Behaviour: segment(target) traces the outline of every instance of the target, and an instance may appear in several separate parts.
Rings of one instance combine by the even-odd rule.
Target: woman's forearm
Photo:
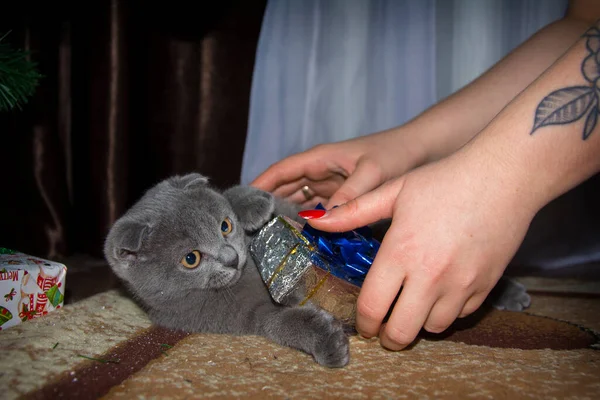
[[[507,194],[513,193],[523,199],[523,206],[538,210],[549,202],[600,171],[600,23],[593,27],[566,53],[516,98],[478,135],[456,155],[479,160],[476,164],[489,173],[489,179],[506,182],[505,189]]]

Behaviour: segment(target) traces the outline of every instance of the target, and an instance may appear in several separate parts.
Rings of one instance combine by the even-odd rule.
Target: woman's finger
[[[431,310],[423,327],[429,332],[434,333],[440,333],[446,330],[456,319],[463,309],[465,303],[465,299],[461,297],[451,297],[449,295],[440,298],[435,304]]]
[[[342,186],[345,178],[337,174],[331,174],[331,175],[321,180],[314,180],[304,177],[296,181],[281,186],[274,191],[273,192],[274,195],[282,198],[288,198],[289,201],[296,203],[301,203],[307,200],[307,195],[309,197],[320,196],[328,199],[333,194]],[[308,193],[303,193],[303,187],[307,186]]]
[[[466,301],[459,314],[457,318],[462,318],[466,317],[470,315],[478,309],[483,303],[487,297],[487,293],[479,292],[473,295]]]
[[[286,158],[271,165],[261,174],[250,183],[250,185],[262,190],[269,192],[273,192],[278,188],[289,183],[297,181],[303,178],[306,174],[305,168],[302,159],[306,159],[303,152]]]
[[[414,340],[426,321],[432,308],[438,299],[437,295],[432,289],[431,285],[422,280],[412,279],[407,276],[402,291],[394,307],[390,317],[380,335],[380,342],[383,347],[392,350],[400,350],[411,344]]]

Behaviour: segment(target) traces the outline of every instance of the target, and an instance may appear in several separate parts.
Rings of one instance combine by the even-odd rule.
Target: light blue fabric
[[[317,144],[342,140],[400,125],[475,78],[541,27],[561,17],[566,9],[567,0],[270,0],[267,5],[257,51],[252,88],[248,131],[243,162],[241,181],[247,184],[273,163],[291,154],[305,150]]]
[[[420,67],[435,64],[434,47],[419,45],[420,38],[435,36],[433,1],[376,1],[334,0],[326,1],[308,0],[304,1],[273,1],[268,4],[259,43],[251,97],[251,107],[242,181],[247,183],[272,163],[284,157],[317,144],[349,138],[387,128],[407,119],[435,101],[435,69]],[[404,24],[412,29],[397,29]]]
[[[477,77],[537,31],[546,25],[561,18],[565,14],[568,0],[437,0],[436,5],[436,24],[437,28],[436,59],[438,99],[443,98],[465,85]]]

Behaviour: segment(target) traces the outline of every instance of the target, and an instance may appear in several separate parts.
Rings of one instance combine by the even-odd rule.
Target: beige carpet
[[[120,399],[267,398],[294,399],[317,398],[410,398],[577,399],[600,399],[600,350],[595,348],[600,330],[600,282],[580,282],[527,278],[522,280],[533,292],[533,304],[526,314],[484,310],[471,318],[462,320],[442,335],[425,335],[409,350],[394,353],[383,350],[376,341],[351,337],[351,363],[343,369],[327,369],[318,365],[306,354],[276,345],[260,337],[238,337],[181,333],[153,327],[140,309],[119,290],[111,290],[78,302],[46,316],[0,332],[2,399],[29,398],[46,399],[65,398],[84,399],[89,398]]]

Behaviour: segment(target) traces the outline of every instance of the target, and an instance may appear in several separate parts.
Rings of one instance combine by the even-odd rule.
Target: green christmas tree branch
[[[29,52],[17,49],[13,49],[6,41],[8,33],[0,37],[0,111],[7,111],[15,108],[22,109],[22,105],[26,103],[33,94],[42,76],[38,73],[36,63],[30,60],[29,56]]]

